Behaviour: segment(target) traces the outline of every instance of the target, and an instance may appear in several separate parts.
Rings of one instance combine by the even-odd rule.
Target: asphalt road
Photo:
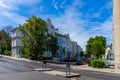
[[[24,78],[26,79],[24,80],[120,80],[120,75],[116,74],[105,73],[99,72],[90,71],[80,70],[72,70],[72,72],[76,73],[81,74],[81,77],[69,79],[57,76],[53,76],[53,75],[46,74],[39,72],[32,71],[33,68],[37,68],[41,67],[42,63],[41,65],[41,62],[29,62],[25,61],[17,60],[6,58],[4,56],[3,61],[0,61],[0,80],[2,79],[3,80],[19,80],[19,77],[20,79]],[[50,65],[52,64],[47,64],[47,67],[52,69],[53,70],[61,71],[65,72],[65,68],[57,65],[58,64]],[[32,76],[36,77],[32,79],[33,78],[29,78]],[[20,78],[20,74],[21,76],[25,76],[21,78]],[[7,78],[4,76],[8,76]],[[13,76],[15,77],[12,77]]]
[[[37,63],[36,65],[36,63],[32,63],[24,61],[15,60],[7,58],[2,58],[4,59],[0,60],[0,80],[57,80],[55,79],[60,80],[70,80],[63,77],[51,75],[44,73],[36,71],[31,70],[36,67],[36,68],[40,66],[37,65],[41,65]]]

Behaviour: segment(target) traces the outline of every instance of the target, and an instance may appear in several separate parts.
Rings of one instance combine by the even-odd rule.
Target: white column
[[[114,22],[114,29],[113,27],[114,33],[114,47],[115,61],[115,69],[116,69],[120,68],[120,0],[113,0],[113,8]]]

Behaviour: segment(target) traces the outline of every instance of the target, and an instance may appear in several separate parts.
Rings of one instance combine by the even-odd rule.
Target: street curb
[[[55,75],[67,78],[78,77],[82,76],[79,74],[71,75],[67,75],[57,74]]]
[[[32,70],[35,70],[33,71],[43,72],[48,71],[52,71],[52,69],[46,68],[48,69],[37,68]]]
[[[114,71],[108,72],[104,71],[96,70],[84,69],[80,68],[82,69],[73,69],[76,70],[82,70],[87,71],[98,72],[105,73],[116,74],[120,74],[120,73]]]

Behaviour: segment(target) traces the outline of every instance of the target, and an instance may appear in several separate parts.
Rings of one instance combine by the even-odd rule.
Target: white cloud
[[[15,13],[8,12],[4,12],[4,16],[6,17],[13,22],[19,25],[19,24],[23,24],[25,22],[26,18],[26,17],[21,16]]]
[[[107,39],[107,43],[110,43],[108,44],[112,43],[112,37],[113,39],[112,32],[113,27],[112,29],[113,26],[113,23],[112,16],[110,17],[105,21],[104,22],[99,24],[95,26],[92,26],[90,30],[89,32],[88,30],[88,33],[95,36],[96,35],[101,35],[106,37]],[[96,33],[96,34],[95,35],[95,33]]]
[[[111,0],[105,4],[101,9],[109,9],[113,8],[113,0]]]
[[[33,0],[35,1],[31,0],[0,0],[0,26],[3,26],[10,25],[14,27],[18,26],[18,24],[23,24],[23,23],[26,19],[26,17],[21,15],[18,13],[17,12],[21,7],[18,6],[22,6],[33,7],[33,5],[35,5],[41,2],[39,1],[41,0]]]
[[[78,8],[78,9],[84,6],[85,4],[78,0],[71,0],[73,4],[66,4],[67,0],[62,0],[61,4],[60,2],[59,4],[57,0],[52,0],[52,4],[55,9],[57,10],[61,8],[61,9],[68,8],[70,6],[71,7]],[[69,5],[69,6],[68,7],[68,5]]]
[[[95,9],[91,9],[87,11],[86,16],[88,18],[97,18],[101,16],[101,11],[97,11],[96,13]]]
[[[18,14],[6,11],[4,11],[1,13],[0,14],[1,15],[3,16],[0,16],[1,17],[0,22],[1,23],[0,26],[3,26],[1,27],[5,26],[10,25],[14,27],[17,27],[19,24],[23,24],[27,18]]]
[[[22,5],[31,6],[38,3],[39,2],[41,1],[39,0],[33,0],[35,1],[31,0],[0,0],[0,2],[2,2],[7,5],[10,6],[8,5],[12,6],[11,5],[15,6]]]
[[[10,8],[2,2],[0,2],[0,7],[6,8]]]
[[[56,1],[57,0],[52,0],[52,4],[55,9],[58,10],[59,9],[58,4]]]
[[[63,0],[63,1],[60,6],[60,8],[66,8],[65,4],[67,0]]]
[[[57,2],[54,3],[54,7],[57,11],[58,9]]]
[[[77,5],[77,3],[72,3],[74,4],[74,6],[70,6],[67,8],[66,9],[64,13],[65,14],[63,14],[59,16],[52,16],[51,18],[53,22],[53,26],[54,25],[61,30],[60,31],[60,32],[65,33],[69,33],[72,40],[77,41],[75,42],[79,42],[78,43],[85,51],[85,47],[87,40],[91,37],[93,37],[97,35],[101,36],[105,36],[107,39],[108,40],[107,43],[111,43],[112,37],[112,16],[107,19],[107,20],[102,23],[96,21],[92,22],[88,19],[82,19],[82,15],[84,15],[83,13],[79,12],[76,8],[75,4]],[[94,16],[97,17],[99,17],[100,13],[97,14],[93,13],[95,14]],[[80,4],[79,2],[78,4]],[[95,15],[98,15],[96,16]]]
[[[0,11],[11,10],[15,9],[16,8],[12,6],[14,5],[9,5],[6,3],[2,1],[0,1]]]
[[[81,13],[80,12],[76,10],[75,5],[76,4],[74,4],[75,7],[74,7],[72,6],[66,9],[64,13],[65,14],[59,15],[61,16],[52,17],[53,24],[60,29],[60,32],[65,33],[69,33],[72,40],[77,41],[83,48],[85,44],[87,39],[88,39],[88,34],[83,32],[85,31],[84,26],[87,21],[86,20],[82,20],[81,17]]]
[[[79,0],[72,0],[74,1],[72,5],[72,7],[81,8],[86,5],[86,4]]]

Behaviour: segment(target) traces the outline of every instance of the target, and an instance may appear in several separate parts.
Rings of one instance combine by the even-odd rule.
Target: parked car
[[[115,61],[113,60],[105,60],[105,63],[106,67],[112,68],[113,67],[114,69],[115,65],[114,67],[115,64]]]
[[[86,63],[88,63],[89,64],[92,59],[88,58],[86,58]]]
[[[76,61],[76,65],[83,65],[87,63],[85,61],[81,59],[81,60]]]

